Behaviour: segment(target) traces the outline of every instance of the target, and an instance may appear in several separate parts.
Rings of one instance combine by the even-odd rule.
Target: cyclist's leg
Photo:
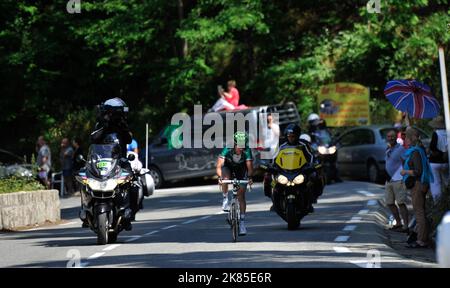
[[[225,165],[223,166],[222,167],[222,179],[225,180],[229,180],[231,177],[231,168]],[[228,193],[228,184],[222,184],[222,190],[224,197],[226,197]]]
[[[238,196],[240,207],[241,218],[243,218],[245,217],[246,209],[246,202],[245,195],[247,187],[247,185],[243,185],[240,188],[239,192],[238,190]],[[237,179],[246,179],[247,177],[247,173],[246,168],[245,168],[241,166],[238,170],[237,168],[235,172]]]
[[[228,184],[222,184],[223,199],[222,204],[222,210],[224,211],[228,211],[229,209],[229,205],[228,188]],[[227,180],[229,180],[231,177],[231,170],[225,164],[222,168],[222,179]]]

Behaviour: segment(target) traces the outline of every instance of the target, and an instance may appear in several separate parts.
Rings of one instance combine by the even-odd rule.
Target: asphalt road
[[[0,267],[134,267],[215,268],[224,267],[267,268],[334,267],[338,268],[373,267],[433,267],[430,263],[415,261],[399,255],[383,242],[383,230],[377,222],[381,218],[377,201],[383,194],[382,186],[361,182],[345,182],[328,186],[319,201],[314,212],[303,219],[300,230],[288,231],[286,223],[273,212],[269,212],[270,202],[263,194],[261,184],[256,184],[247,197],[248,205],[246,219],[248,234],[239,238],[237,243],[232,242],[230,229],[221,210],[221,196],[217,185],[172,188],[157,190],[154,195],[145,200],[144,209],[138,215],[132,231],[124,231],[119,235],[117,243],[102,246],[96,245],[96,236],[91,230],[81,228],[81,222],[77,217],[79,199],[75,197],[62,199],[62,216],[66,221],[62,224],[16,232],[0,233]]]

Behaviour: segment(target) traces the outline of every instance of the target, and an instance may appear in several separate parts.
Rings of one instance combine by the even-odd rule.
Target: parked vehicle
[[[34,177],[35,175],[32,165],[25,162],[24,159],[6,150],[0,149],[0,178],[13,176],[20,177]]]
[[[202,177],[210,177],[215,175],[215,166],[218,156],[222,150],[221,148],[183,148],[177,149],[170,147],[169,142],[165,133],[167,125],[157,136],[153,138],[148,148],[149,155],[148,168],[155,182],[155,187],[158,188],[164,185],[168,181],[173,181],[191,178]],[[226,119],[226,113],[242,113],[252,121],[258,123],[260,113],[265,113],[270,112],[275,113],[279,113],[279,125],[281,130],[290,123],[300,123],[300,119],[296,105],[291,102],[285,104],[253,107],[248,109],[223,112],[218,112],[222,117],[222,119]],[[260,164],[260,152],[256,149],[252,149],[254,159],[254,166],[256,171]],[[202,135],[210,126],[202,125]],[[144,163],[145,150],[143,150],[140,157]],[[191,116],[192,123],[191,127],[194,127],[194,120]],[[246,122],[246,130],[250,123]],[[225,144],[225,135],[222,140]],[[207,114],[202,115],[203,119]],[[225,126],[223,131],[226,131]]]
[[[337,165],[341,176],[350,176],[353,178],[366,178],[371,182],[382,183],[385,178],[385,153],[387,145],[386,142],[386,133],[394,127],[387,125],[372,125],[352,128],[341,134],[336,141],[337,153]],[[424,131],[419,129],[422,141],[427,148],[429,144],[430,138]]]

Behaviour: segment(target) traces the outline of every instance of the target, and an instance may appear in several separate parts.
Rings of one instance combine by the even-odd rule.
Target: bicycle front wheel
[[[237,211],[237,207],[236,203],[232,203],[232,206],[230,207],[231,211],[231,220],[232,236],[233,242],[236,242],[237,240],[239,229],[239,225]]]

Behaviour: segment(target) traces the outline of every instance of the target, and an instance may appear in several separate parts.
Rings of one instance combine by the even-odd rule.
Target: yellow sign
[[[280,150],[277,156],[276,155],[275,163],[281,168],[287,170],[295,170],[300,168],[306,163],[306,159],[304,155],[302,150],[295,148],[287,148]]]
[[[322,86],[318,96],[318,101],[320,117],[325,120],[328,126],[336,127],[349,126],[370,125],[369,96],[369,89],[359,84],[353,83],[336,83],[325,86]]]

